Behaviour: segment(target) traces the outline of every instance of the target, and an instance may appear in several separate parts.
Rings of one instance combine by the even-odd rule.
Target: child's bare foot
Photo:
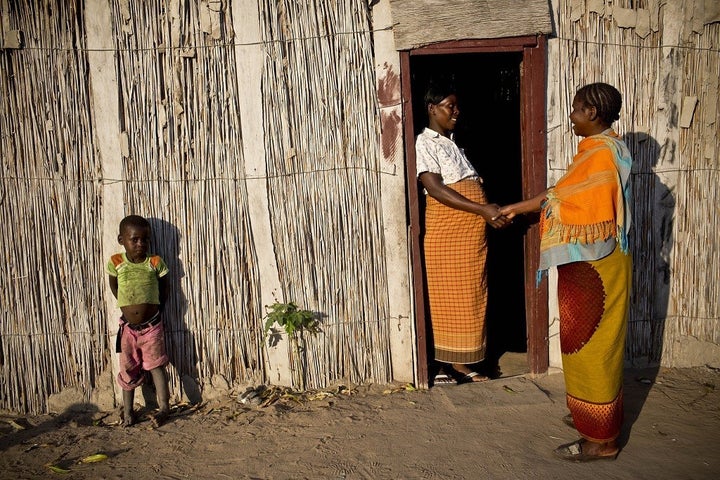
[[[151,416],[151,420],[153,427],[157,428],[158,427],[162,425],[167,419],[169,415],[169,411],[164,409],[162,409],[158,411],[158,412]]]
[[[123,415],[122,427],[129,427],[135,424],[135,417],[134,412],[131,411],[126,414],[124,412]]]
[[[129,427],[135,424],[136,419],[135,414],[133,410],[134,400],[134,390],[123,390],[122,416],[122,427]]]

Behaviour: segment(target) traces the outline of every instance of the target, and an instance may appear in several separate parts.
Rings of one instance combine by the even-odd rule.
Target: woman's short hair
[[[436,79],[431,81],[424,95],[424,102],[425,110],[430,105],[437,105],[445,98],[456,93],[454,82],[449,79]]]
[[[576,94],[577,99],[581,100],[586,105],[596,108],[598,117],[606,124],[610,125],[615,121],[619,119],[619,114],[622,104],[622,97],[619,91],[614,87],[606,83],[594,83],[583,86],[579,89]]]

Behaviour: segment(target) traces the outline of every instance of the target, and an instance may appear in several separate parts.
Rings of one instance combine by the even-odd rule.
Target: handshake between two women
[[[503,228],[512,223],[514,218],[518,215],[526,214],[540,211],[543,201],[547,198],[547,190],[531,198],[516,203],[500,206],[493,204],[487,206],[495,209],[495,213],[490,218],[488,224],[495,228]]]

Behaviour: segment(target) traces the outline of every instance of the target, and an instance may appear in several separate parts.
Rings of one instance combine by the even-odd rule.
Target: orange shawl
[[[629,203],[630,195],[629,176],[632,160],[626,146],[611,129],[601,134],[588,137],[579,142],[578,150],[568,171],[549,192],[541,216],[541,269],[573,261],[595,260],[611,252],[614,244],[598,249],[599,242],[618,241],[623,252],[628,252],[627,232],[630,226],[630,214]]]

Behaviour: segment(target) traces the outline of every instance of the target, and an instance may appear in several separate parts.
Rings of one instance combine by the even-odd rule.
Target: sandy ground
[[[48,478],[87,479],[326,479],[526,479],[534,478],[673,479],[720,479],[720,372],[709,368],[690,369],[627,370],[625,376],[626,420],[622,441],[625,446],[617,460],[577,464],[554,458],[552,448],[577,438],[576,432],[561,422],[565,413],[563,375],[553,374],[538,379],[523,375],[506,377],[481,384],[448,385],[420,391],[405,386],[345,385],[318,392],[294,393],[272,388],[248,403],[241,403],[237,392],[218,400],[197,405],[175,405],[170,420],[155,430],[146,418],[132,428],[118,427],[118,412],[69,412],[56,416],[21,417],[6,415],[0,416],[0,479]],[[94,463],[82,463],[82,459],[100,452],[108,457]]]

